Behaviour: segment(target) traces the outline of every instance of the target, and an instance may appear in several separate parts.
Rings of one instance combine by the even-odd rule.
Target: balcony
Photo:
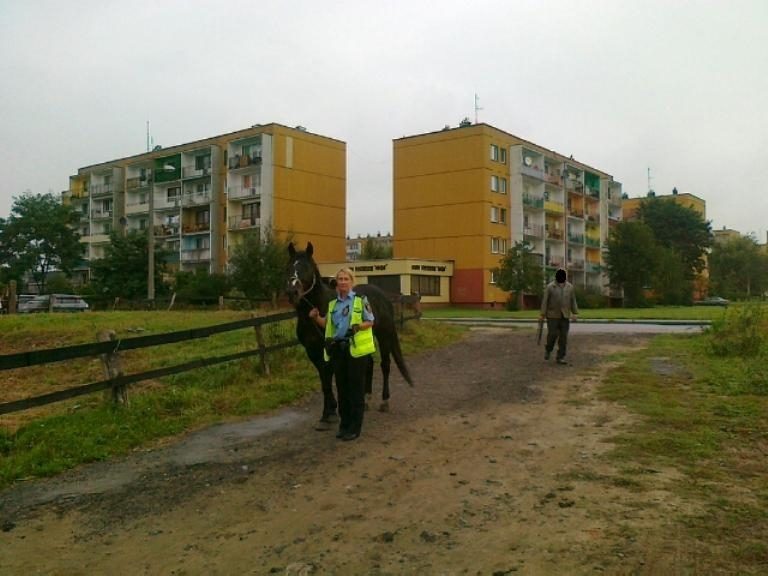
[[[182,177],[186,179],[196,178],[200,178],[210,176],[211,170],[209,166],[201,168],[197,168],[193,166],[188,167],[182,167]]]
[[[242,216],[233,216],[229,218],[229,230],[241,230],[254,228],[258,228],[260,225],[260,218],[256,217]]]
[[[586,271],[589,273],[600,273],[602,270],[602,266],[598,263],[591,262],[587,262],[586,265]]]
[[[546,174],[545,172],[544,178],[546,182],[546,183],[551,184],[556,186],[560,186],[561,184],[561,180],[560,176],[552,174]]]
[[[544,207],[545,211],[550,212],[562,214],[565,212],[564,203],[550,200],[546,200],[544,203]]]
[[[179,229],[178,225],[174,226],[170,225],[154,225],[154,236],[158,238],[168,238],[180,235],[179,234]]]
[[[586,236],[585,239],[585,244],[589,247],[594,247],[599,248],[600,246],[600,239],[601,238],[597,237]]]
[[[584,242],[584,236],[581,234],[573,233],[569,233],[568,236],[568,240],[570,243],[579,244],[583,244]]]
[[[564,236],[563,231],[559,229],[546,229],[546,238],[556,240],[562,240]]]
[[[136,214],[147,213],[149,208],[147,200],[142,201],[133,201],[126,204],[126,214],[129,215]]]
[[[182,201],[183,206],[187,207],[194,206],[209,205],[211,201],[211,197],[210,192],[198,192],[188,193],[184,194]]]
[[[251,187],[233,186],[228,188],[228,195],[231,200],[240,200],[256,198],[260,198],[261,194],[261,187]]]
[[[591,213],[587,213],[586,215],[585,213],[585,218],[588,222],[593,223],[599,223],[600,219],[600,218],[599,214]]]
[[[145,177],[145,178],[136,177],[134,178],[130,178],[126,180],[126,186],[127,190],[136,190],[148,187],[150,183],[149,179]]]
[[[546,266],[552,268],[561,268],[563,264],[563,260],[562,257],[556,256],[550,256],[546,262]]]
[[[90,188],[90,194],[92,197],[103,196],[111,196],[114,190],[112,184],[102,184],[100,185],[92,185]]]
[[[186,224],[182,228],[184,235],[200,234],[202,233],[207,234],[210,230],[210,225],[209,221],[204,223]]]
[[[113,215],[113,210],[105,210],[95,209],[91,211],[91,219],[111,219]]]
[[[177,196],[169,199],[157,200],[155,201],[154,210],[158,211],[174,209],[178,209],[181,204],[181,196]]]
[[[588,197],[600,199],[600,194],[599,189],[594,188],[587,185],[586,190],[586,194]]]
[[[181,261],[184,262],[190,262],[188,263],[210,261],[211,257],[211,253],[210,248],[201,248],[197,249],[182,249],[181,254]]]
[[[533,224],[524,227],[523,231],[524,237],[531,238],[542,238],[544,234],[544,226],[539,224]]]
[[[568,269],[573,270],[584,270],[584,261],[580,259],[573,259],[568,262]]]
[[[570,207],[568,216],[570,217],[577,218],[583,218],[584,214],[583,209],[579,208],[571,208]]]
[[[228,159],[228,167],[230,170],[234,170],[251,167],[261,166],[262,162],[262,156],[259,154],[253,154],[251,155],[234,155]]]
[[[527,166],[523,164],[521,167],[521,173],[526,176],[539,180],[544,181],[545,179],[545,174],[542,169],[536,166]]]

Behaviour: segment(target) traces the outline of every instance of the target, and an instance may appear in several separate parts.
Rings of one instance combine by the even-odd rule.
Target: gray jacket
[[[562,317],[569,319],[574,315],[578,315],[578,307],[575,296],[575,291],[573,285],[567,281],[562,284],[553,281],[548,284],[544,292],[541,307],[541,315],[549,319],[558,319]]]

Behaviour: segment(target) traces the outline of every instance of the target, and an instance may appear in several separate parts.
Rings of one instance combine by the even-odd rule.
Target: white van
[[[52,294],[54,295],[39,295],[25,302],[20,303],[18,307],[19,313],[24,313],[47,312],[51,308],[50,301],[51,296],[54,298],[52,309],[55,312],[81,312],[89,310],[89,306],[80,296],[64,294]]]

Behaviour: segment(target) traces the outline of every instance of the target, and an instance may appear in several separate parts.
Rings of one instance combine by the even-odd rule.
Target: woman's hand
[[[309,311],[309,317],[313,319],[315,319],[317,318],[319,314],[319,310],[315,307]]]

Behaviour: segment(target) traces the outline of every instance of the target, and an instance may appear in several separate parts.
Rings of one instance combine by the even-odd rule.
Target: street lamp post
[[[148,268],[147,291],[147,297],[151,306],[154,302],[155,293],[154,276],[155,263],[154,244],[154,177],[150,183],[150,188],[148,208]]]

